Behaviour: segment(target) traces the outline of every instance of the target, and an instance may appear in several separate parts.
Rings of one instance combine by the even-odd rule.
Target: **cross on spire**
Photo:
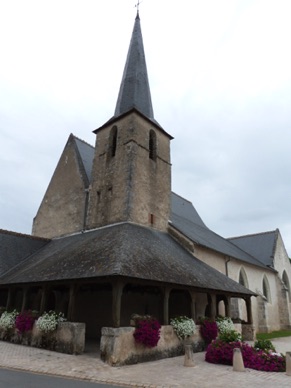
[[[141,0],[138,0],[137,4],[135,6],[137,9],[137,13],[139,13],[139,6],[142,1],[143,0],[139,1]]]

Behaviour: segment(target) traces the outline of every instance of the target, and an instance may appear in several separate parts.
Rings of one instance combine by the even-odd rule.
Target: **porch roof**
[[[146,280],[189,286],[201,289],[219,291],[239,295],[255,295],[255,294],[211,267],[196,258],[175,241],[170,235],[153,229],[130,223],[120,223],[65,237],[54,239],[49,242],[40,250],[35,253],[6,273],[0,278],[0,284],[13,284],[77,279],[94,278],[113,276],[122,276]]]

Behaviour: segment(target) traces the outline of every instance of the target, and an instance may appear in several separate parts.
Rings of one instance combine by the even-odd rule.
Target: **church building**
[[[230,316],[238,321],[254,326],[256,331],[272,331],[291,327],[291,299],[290,295],[291,265],[279,230],[259,234],[226,239],[211,231],[204,223],[191,202],[171,191],[171,161],[170,144],[173,138],[158,122],[154,116],[139,17],[137,12],[114,114],[108,121],[95,130],[97,144],[93,147],[72,134],[69,137],[33,222],[32,236],[0,230],[0,307],[22,311],[30,308],[41,312],[52,310],[64,313],[69,321],[86,322],[86,337],[100,339],[102,327],[115,327],[128,326],[132,313],[153,315],[165,326],[176,315],[188,315],[196,321],[203,316],[214,318],[219,314]]]

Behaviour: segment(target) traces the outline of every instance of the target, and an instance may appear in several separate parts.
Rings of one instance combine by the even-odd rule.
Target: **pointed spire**
[[[121,83],[114,116],[116,117],[128,111],[134,107],[147,117],[153,120],[154,118],[152,103],[148,78],[145,57],[140,22],[139,13],[137,10],[137,13],[131,39],[126,62]]]

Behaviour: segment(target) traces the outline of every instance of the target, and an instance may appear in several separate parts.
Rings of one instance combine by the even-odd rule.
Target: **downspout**
[[[83,227],[83,232],[86,229],[87,219],[88,205],[89,199],[90,185],[89,187],[85,189],[85,199],[84,210]]]
[[[228,263],[232,260],[229,258],[228,257],[225,261],[225,273],[227,277],[229,277],[228,274]]]

